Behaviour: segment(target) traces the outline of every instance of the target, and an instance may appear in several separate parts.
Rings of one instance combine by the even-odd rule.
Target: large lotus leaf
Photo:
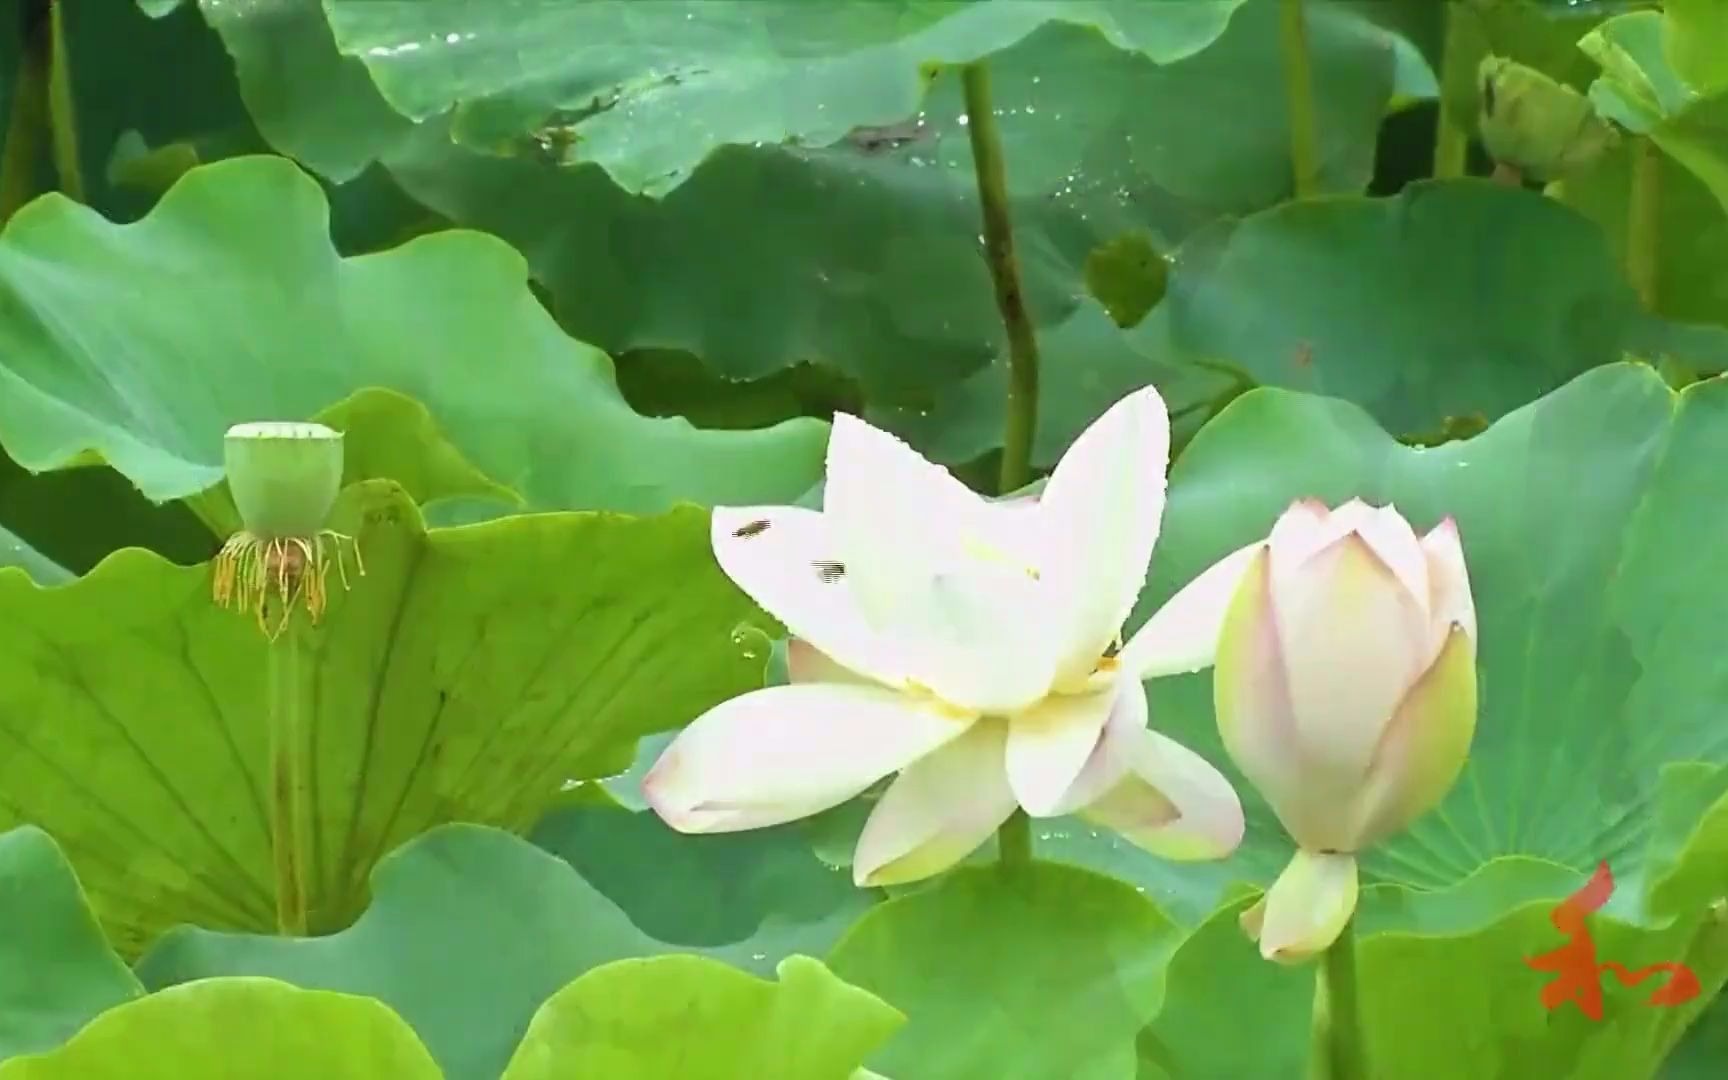
[[[110,949],[84,898],[77,879],[58,846],[42,830],[26,827],[0,834],[0,1059],[49,1050],[65,1041],[97,1015],[142,994],[142,988],[121,959]]]
[[[705,512],[689,507],[646,519],[599,513],[528,515],[462,528],[424,532],[412,502],[391,484],[375,482],[349,489],[332,522],[356,537],[367,571],[348,592],[335,585],[323,626],[302,631],[301,681],[278,705],[300,709],[311,744],[311,908],[315,930],[336,929],[360,910],[367,873],[383,852],[439,821],[462,819],[527,830],[569,778],[607,774],[627,765],[637,735],[680,725],[715,702],[760,683],[764,663],[731,636],[752,607],[711,561]],[[251,618],[212,605],[210,568],[174,566],[149,553],[128,549],[73,584],[42,590],[21,573],[0,571],[0,725],[13,749],[0,760],[5,820],[41,823],[66,847],[111,935],[130,953],[173,922],[247,931],[273,926],[274,902],[266,809],[267,642]]]
[[[796,825],[730,834],[687,836],[672,832],[654,815],[590,801],[564,806],[549,813],[529,835],[535,843],[570,863],[586,882],[623,910],[637,927],[666,945],[703,953],[758,974],[771,974],[782,959],[794,953],[821,955],[880,897],[879,891],[855,889],[850,877],[815,857],[804,829]]]
[[[1540,1002],[1541,989],[1554,975],[1529,968],[1524,960],[1551,951],[1567,941],[1548,918],[1556,900],[1581,884],[1585,876],[1536,860],[1503,857],[1451,887],[1429,893],[1384,884],[1363,890],[1358,919],[1362,1021],[1374,1076],[1442,1080],[1463,1076],[1538,1076],[1602,1080],[1649,1075],[1728,975],[1728,926],[1699,910],[1661,929],[1637,928],[1610,916],[1590,918],[1598,960],[1622,962],[1633,969],[1664,960],[1688,963],[1703,985],[1703,995],[1676,1008],[1654,1008],[1645,1003],[1659,981],[1628,988],[1602,973],[1604,1017],[1593,1022],[1570,1003],[1551,1013]],[[1160,1076],[1303,1076],[1314,1025],[1315,965],[1291,967],[1266,962],[1236,924],[1243,902],[1223,907],[1180,944],[1170,961],[1163,1007],[1140,1039],[1141,1059]],[[1254,1039],[1232,1038],[1244,1014],[1255,1017]]]
[[[1692,917],[1728,871],[1728,805],[1710,813],[1728,791],[1670,762],[1728,763],[1728,734],[1714,708],[1728,679],[1711,642],[1719,612],[1728,601],[1728,575],[1716,572],[1714,549],[1696,540],[1728,526],[1728,509],[1706,495],[1717,485],[1715,464],[1728,449],[1728,380],[1708,380],[1675,395],[1648,366],[1620,363],[1593,371],[1468,440],[1427,449],[1399,445],[1355,405],[1264,388],[1239,397],[1197,437],[1173,469],[1167,514],[1146,597],[1130,626],[1214,559],[1265,534],[1277,514],[1296,498],[1390,500],[1421,529],[1454,515],[1464,540],[1480,622],[1481,712],[1466,772],[1438,809],[1364,857],[1366,878],[1431,890],[1461,881],[1498,856],[1520,854],[1582,872],[1607,859],[1623,883],[1612,912],[1632,922]],[[1259,797],[1242,783],[1250,830],[1238,854],[1226,862],[1171,868],[1122,848],[1108,861],[1095,851],[1074,856],[1147,886],[1180,892],[1192,912],[1239,878],[1268,883],[1289,856],[1289,842]],[[1214,725],[1209,674],[1151,681],[1152,714],[1161,728],[1230,771]],[[1555,881],[1511,898],[1523,904],[1569,891]],[[1044,847],[1059,857],[1075,843],[1052,840]],[[1392,917],[1385,928],[1410,928]]]
[[[1673,355],[1706,372],[1728,368],[1728,333],[1666,322],[1643,313],[1597,228],[1571,210],[1539,195],[1472,179],[1414,185],[1392,199],[1340,198],[1281,206],[1239,221],[1222,221],[1189,239],[1179,251],[1166,299],[1134,333],[1144,351],[1238,365],[1259,383],[1340,396],[1361,404],[1394,433],[1427,430],[1449,417],[1479,415],[1492,419],[1537,397],[1584,370],[1631,355]]]
[[[896,124],[915,112],[934,68],[981,59],[1015,44],[1048,22],[1067,22],[1096,32],[1113,45],[1167,64],[1201,50],[1220,34],[1241,0],[1031,0],[1019,3],[939,2],[908,6],[849,0],[814,6],[795,0],[596,0],[504,10],[484,0],[326,1],[340,51],[364,61],[388,102],[417,122],[457,108],[461,140],[488,147],[555,124],[583,160],[596,162],[628,190],[664,194],[686,178],[718,146],[792,140],[817,146],[832,143],[860,126]]]
[[[406,1024],[383,1004],[363,997],[301,990],[270,979],[236,978],[209,980],[152,994],[104,1013],[57,1050],[0,1064],[0,1080],[228,1080],[233,1077],[266,1075],[279,1080],[441,1080],[437,1066]]]
[[[406,190],[451,219],[495,233],[516,244],[553,295],[561,322],[611,351],[667,347],[694,353],[727,379],[755,379],[805,360],[836,367],[861,381],[874,401],[893,397],[914,407],[997,352],[1002,332],[980,246],[976,186],[958,74],[949,70],[893,126],[862,131],[828,146],[762,144],[725,148],[663,200],[638,199],[611,183],[600,166],[562,167],[534,153],[494,154],[452,144],[447,120],[431,119],[385,158]],[[1028,307],[1040,325],[1054,325],[1074,310],[1089,253],[1110,238],[1135,229],[1177,238],[1220,213],[1244,212],[1276,203],[1290,192],[1286,110],[1281,96],[1276,0],[1250,0],[1211,49],[1166,67],[1113,48],[1094,32],[1058,24],[1043,29],[992,60],[992,78]],[[1325,188],[1359,191],[1370,173],[1375,133],[1391,87],[1391,51],[1385,36],[1349,12],[1321,6],[1313,15]],[[1067,377],[1053,364],[1048,377],[1060,384]]]
[[[509,833],[467,824],[448,824],[429,831],[387,855],[372,874],[370,907],[351,927],[329,936],[298,939],[182,927],[168,934],[138,963],[139,976],[153,989],[224,975],[264,975],[309,988],[360,994],[382,1000],[414,1028],[451,1080],[495,1080],[545,1000],[581,974],[607,962],[666,951],[562,861]]]
[[[670,956],[610,963],[585,974],[553,996],[536,1015],[502,1080],[561,1080],[574,1076],[624,1076],[646,1080],[735,1080],[746,1076],[779,1080],[842,1080],[856,1071],[863,1059],[904,1022],[903,1016],[876,997],[842,981],[819,962],[806,956],[790,957],[778,966],[779,982],[765,981],[700,956]]]
[[[841,978],[874,993],[909,1016],[909,1023],[872,1061],[872,1067],[891,1076],[1069,1077],[1086,1080],[1135,1076],[1135,1036],[1155,1010],[1165,962],[1179,935],[1157,909],[1129,885],[1074,868],[1041,863],[1022,869],[987,867],[958,870],[931,886],[884,902],[862,918],[829,956],[829,965]]]
[[[791,498],[818,473],[826,427],[810,419],[752,432],[701,432],[678,420],[641,418],[618,395],[607,356],[562,334],[526,286],[521,258],[493,237],[460,231],[424,236],[388,253],[344,259],[329,245],[327,205],[316,181],[283,159],[258,156],[203,166],[186,173],[144,220],[122,228],[56,195],[36,200],[13,219],[0,241],[0,441],[12,458],[31,471],[61,467],[93,449],[156,501],[193,495],[221,479],[221,433],[234,421],[307,417],[364,387],[388,387],[424,403],[447,439],[483,474],[523,494],[531,506],[658,511],[680,500],[745,502]]]
[[[1698,322],[1728,323],[1728,213],[1693,173],[1665,154],[1656,153],[1658,215],[1654,251],[1656,256],[1655,311],[1669,318]],[[1557,197],[1597,223],[1607,237],[1616,260],[1625,263],[1633,165],[1639,150],[1633,141],[1625,140],[1585,171],[1568,177],[1550,189]]]

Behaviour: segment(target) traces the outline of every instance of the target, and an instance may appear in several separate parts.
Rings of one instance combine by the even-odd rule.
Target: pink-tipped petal
[[[1165,403],[1150,385],[1119,400],[1079,435],[1058,463],[1040,497],[1039,510],[1044,520],[1049,547],[1043,566],[1044,580],[1058,620],[1059,678],[1068,681],[1084,679],[1114,639],[1143,589],[1163,510],[1169,443],[1169,423]]]
[[[1201,756],[1155,730],[1143,728],[1135,733],[1125,751],[1129,771],[1109,792],[1081,809],[1081,817],[1117,832],[1144,850],[1173,861],[1197,861],[1221,859],[1230,855],[1242,841],[1245,828],[1244,812],[1235,790],[1221,772]]]
[[[867,622],[849,586],[833,535],[821,513],[796,507],[715,507],[711,519],[711,547],[721,568],[747,595],[799,638],[806,639],[841,666],[889,686],[900,685],[906,673],[891,640],[877,633]]]
[[[1257,542],[1230,553],[1197,576],[1167,601],[1128,641],[1117,658],[1122,669],[1143,680],[1162,676],[1199,671],[1213,663],[1226,612],[1255,556],[1266,548],[1264,542]]]
[[[1297,570],[1280,580],[1274,562],[1271,597],[1293,711],[1309,766],[1340,775],[1363,777],[1385,725],[1424,664],[1429,630],[1426,615],[1398,578],[1357,533],[1352,532],[1312,557]]]
[[[1381,507],[1369,507],[1355,528],[1356,532],[1405,589],[1424,617],[1428,617],[1430,601],[1430,578],[1427,561],[1420,542],[1410,524],[1391,505]]]
[[[861,887],[901,884],[929,877],[951,867],[979,848],[1016,809],[1004,772],[1006,726],[997,719],[978,722],[963,735],[906,768],[888,788],[871,813],[857,845],[853,863],[855,883]]]
[[[1456,624],[1436,661],[1410,691],[1391,722],[1375,754],[1362,795],[1357,799],[1356,849],[1364,848],[1401,830],[1439,803],[1454,784],[1466,763],[1477,714],[1477,687],[1473,638]]]
[[[1099,692],[1050,697],[1029,709],[1013,715],[1009,722],[1006,761],[1007,779],[1020,805],[1030,816],[1045,817],[1061,813],[1064,799],[1099,746],[1106,724],[1114,709],[1137,710],[1143,727],[1145,711],[1143,687],[1128,680],[1119,680]]]
[[[643,780],[643,794],[650,807],[673,828],[686,833],[728,832],[765,827],[805,817],[854,797],[882,777],[898,770],[965,733],[974,717],[949,715],[878,686],[811,684],[769,687],[725,701],[691,723],[668,746]]]
[[[1243,929],[1259,944],[1263,958],[1286,964],[1301,964],[1330,947],[1343,932],[1356,908],[1358,881],[1355,858],[1347,854],[1319,854],[1299,849],[1260,903],[1242,914]]]
[[[1223,623],[1214,671],[1214,703],[1216,719],[1225,750],[1251,784],[1262,793],[1286,829],[1301,844],[1319,848],[1346,847],[1351,838],[1347,817],[1338,811],[1356,794],[1359,773],[1316,770],[1306,760],[1286,681],[1284,657],[1273,613],[1271,590],[1271,560],[1269,551],[1253,558]]]
[[[1430,655],[1436,655],[1445,643],[1454,625],[1460,625],[1473,641],[1477,635],[1477,621],[1472,592],[1460,536],[1455,521],[1448,517],[1422,538],[1421,544],[1428,566],[1431,595],[1430,605],[1432,634]]]

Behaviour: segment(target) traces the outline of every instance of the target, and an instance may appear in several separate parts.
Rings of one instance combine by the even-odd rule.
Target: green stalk
[[[60,191],[67,196],[81,203],[87,201],[80,163],[74,100],[63,14],[65,3],[51,0],[48,33],[50,38],[47,99],[49,128]]]
[[[1030,820],[1024,811],[1017,809],[1000,827],[997,834],[999,864],[1007,870],[1028,866],[1033,860]]]
[[[25,3],[20,6],[20,50],[18,70],[14,81],[12,105],[4,137],[4,149],[0,156],[0,223],[8,221],[19,208],[36,194],[40,144],[49,126],[48,85],[51,68],[47,11],[37,3]]]
[[[1008,390],[1003,452],[998,489],[1005,494],[1025,486],[1031,479],[1030,459],[1036,422],[1039,360],[1035,335],[1026,306],[1012,234],[1003,152],[992,104],[988,69],[983,61],[962,68],[964,98],[981,206],[985,253],[1008,342]]]
[[[1036,425],[1039,361],[1036,338],[1026,306],[1014,244],[1007,191],[1005,160],[992,103],[988,67],[977,61],[962,68],[964,101],[981,207],[985,254],[1008,343],[1008,384],[1003,449],[998,485],[999,492],[1005,494],[1024,487],[1031,480],[1031,454]],[[1032,860],[1029,818],[1019,809],[998,830],[999,858],[1004,867],[1026,866]]]
[[[1468,63],[1469,57],[1464,48],[1462,25],[1463,21],[1455,1],[1444,4],[1443,17],[1445,25],[1441,65],[1438,121],[1432,170],[1434,177],[1442,180],[1466,176],[1468,164],[1468,130],[1454,104],[1455,88],[1465,82],[1474,82],[1475,71],[1458,72],[1457,67]]]
[[[1626,242],[1626,257],[1628,277],[1645,309],[1655,313],[1658,299],[1661,191],[1660,186],[1661,163],[1660,152],[1648,137],[1638,136],[1633,140]]]
[[[1331,1080],[1366,1080],[1369,1076],[1361,1036],[1362,1032],[1356,950],[1356,926],[1353,916],[1338,938],[1323,954],[1321,976],[1325,990],[1326,1038],[1326,1056]]]
[[[278,933],[302,937],[308,933],[307,852],[308,825],[306,773],[307,735],[303,722],[300,668],[303,629],[295,613],[289,612],[289,624],[280,637],[268,646],[268,715],[271,773],[271,832],[274,857]]]
[[[1298,199],[1311,197],[1319,193],[1318,123],[1314,98],[1311,60],[1308,46],[1304,0],[1280,0],[1281,14],[1280,44],[1289,112],[1292,163],[1295,195]]]

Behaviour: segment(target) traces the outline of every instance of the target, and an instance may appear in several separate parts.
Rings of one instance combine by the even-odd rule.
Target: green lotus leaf
[[[384,159],[406,190],[447,217],[500,235],[519,247],[552,293],[563,324],[613,351],[666,347],[691,352],[728,379],[758,379],[803,361],[837,368],[860,383],[873,401],[922,407],[926,398],[983,365],[1000,347],[1002,331],[980,245],[975,179],[957,72],[937,75],[920,107],[830,144],[722,147],[663,201],[640,199],[613,184],[598,165],[570,167],[529,155],[494,154],[453,144],[450,120],[430,119]],[[1090,29],[1051,24],[992,59],[992,78],[1029,311],[1040,325],[1056,325],[1073,312],[1092,250],[1134,229],[1177,238],[1216,216],[1269,206],[1289,193],[1287,110],[1281,98],[1276,3],[1254,0],[1236,14],[1224,35],[1204,52],[1165,67],[1115,48]],[[1323,6],[1313,16],[1325,190],[1359,191],[1370,174],[1375,133],[1390,90],[1391,60],[1385,37],[1358,18]],[[1230,124],[1185,104],[1203,97],[1229,112]],[[1049,365],[1048,379],[1060,383],[1088,376]],[[698,11],[740,6],[698,2]]]
[[[156,501],[189,497],[221,480],[221,437],[229,424],[260,419],[305,419],[364,388],[388,388],[423,403],[450,444],[485,477],[521,493],[531,507],[659,511],[685,499],[705,503],[785,500],[806,489],[819,472],[826,426],[803,419],[758,432],[697,431],[681,420],[641,418],[618,395],[607,356],[562,334],[528,289],[520,257],[494,238],[459,230],[424,236],[388,253],[343,259],[330,246],[327,204],[315,180],[281,158],[238,158],[192,169],[141,222],[119,227],[56,195],[34,201],[12,220],[0,241],[0,442],[26,470],[41,471],[100,456]]]
[[[416,122],[457,109],[461,141],[487,147],[550,128],[629,190],[664,194],[719,145],[792,140],[811,145],[831,144],[860,126],[896,124],[915,112],[934,68],[981,59],[1015,44],[1049,22],[1067,22],[1095,31],[1114,45],[1166,64],[1197,52],[1219,35],[1242,0],[1163,0],[1130,4],[1119,0],[1040,0],[1019,4],[933,2],[910,8],[847,0],[815,7],[785,0],[702,0],[645,5],[596,0],[506,13],[480,0],[425,0],[388,4],[329,0],[325,6],[340,51],[366,63],[387,102]]]
[[[1603,1018],[1593,1021],[1570,1002],[1550,1011],[1541,1002],[1542,987],[1556,976],[1525,963],[1566,943],[1549,918],[1557,899],[1581,885],[1585,876],[1541,860],[1502,856],[1458,884],[1430,893],[1384,884],[1365,888],[1360,902],[1358,955],[1363,1029],[1373,1075],[1442,1080],[1460,1076],[1561,1076],[1591,1080],[1654,1075],[1679,1036],[1728,976],[1728,925],[1700,910],[1659,928],[1636,927],[1609,915],[1591,917],[1589,925],[1599,961],[1615,961],[1635,970],[1651,963],[1676,961],[1688,964],[1702,983],[1704,994],[1676,1007],[1652,1007],[1647,1000],[1663,976],[1630,988],[1601,972]],[[1139,1040],[1143,1065],[1171,1078],[1195,1075],[1296,1076],[1305,1074],[1315,1022],[1316,964],[1291,967],[1265,961],[1237,924],[1244,901],[1220,909],[1180,944],[1170,961],[1163,1007]],[[1255,1017],[1254,1039],[1230,1038],[1243,1014]]]
[[[331,576],[331,604],[321,627],[302,630],[304,679],[290,701],[311,729],[311,911],[314,930],[336,930],[361,910],[367,873],[382,854],[432,824],[456,818],[528,830],[568,779],[609,774],[627,766],[636,736],[679,725],[719,700],[760,684],[764,661],[732,634],[753,608],[711,561],[706,512],[687,507],[648,519],[598,513],[532,514],[464,528],[424,531],[412,501],[392,484],[373,482],[348,489],[331,520],[357,541],[366,569],[345,592]],[[145,551],[118,552],[78,582],[45,591],[17,571],[0,573],[0,727],[19,750],[0,758],[1,822],[39,822],[65,844],[112,938],[130,954],[174,922],[251,931],[275,925],[267,808],[267,641],[252,618],[213,605],[209,566],[177,567]]]
[[[428,831],[388,854],[372,872],[370,906],[352,926],[328,936],[299,939],[182,927],[166,935],[138,964],[139,977],[152,989],[199,982],[217,976],[265,976],[308,988],[364,995],[384,1002],[412,1026],[450,1080],[496,1080],[538,1008],[569,981],[601,964],[666,951],[561,860],[506,832],[467,824],[448,824]]]
[[[806,831],[797,824],[740,833],[686,836],[673,832],[652,814],[632,811],[609,801],[576,803],[553,810],[531,831],[530,840],[571,864],[582,878],[625,912],[635,925],[661,943],[692,952],[699,952],[760,975],[772,974],[783,959],[795,953],[818,956],[828,951],[850,925],[880,898],[879,891],[854,888],[849,874],[838,872],[812,854]],[[644,751],[660,739],[643,739]]]
[[[0,985],[0,1059],[50,1050],[70,1037],[94,1017],[141,995],[143,989],[122,960],[109,948],[62,851],[47,834],[31,826],[0,833]]]
[[[626,1076],[652,1080],[731,1080],[742,1077],[773,1077],[777,1080],[844,1080],[905,1018],[876,997],[840,980],[818,961],[805,956],[790,956],[778,966],[778,982],[765,981],[701,956],[668,956],[613,962],[588,972],[554,995],[536,1015],[501,1080],[558,1080],[573,1076]]]
[[[1537,195],[1474,179],[1416,184],[1392,199],[1344,198],[1289,204],[1237,221],[1223,221],[1190,238],[1179,251],[1166,300],[1130,336],[1149,355],[1229,362],[1260,383],[1344,397],[1368,409],[1388,430],[1404,433],[1430,429],[1453,415],[1501,416],[1593,367],[1633,356],[1676,355],[1701,372],[1728,368],[1728,336],[1719,328],[1667,323],[1642,311],[1598,231],[1582,216]]]
[[[398,1080],[441,1080],[438,1068],[406,1024],[382,1003],[363,997],[298,989],[273,979],[229,978],[202,981],[151,994],[104,1012],[57,1051],[0,1062],[0,1080],[225,1080],[230,1077],[267,1075],[282,1080],[370,1080],[386,1076]]]
[[[828,957],[829,967],[845,981],[868,990],[907,1015],[909,1022],[872,1060],[872,1067],[891,1076],[1062,1076],[1085,1080],[1134,1076],[1135,1037],[1156,1009],[1164,965],[1179,936],[1172,924],[1130,885],[1081,870],[1049,863],[1022,868],[979,867],[957,870],[933,884],[885,902],[864,916]]]

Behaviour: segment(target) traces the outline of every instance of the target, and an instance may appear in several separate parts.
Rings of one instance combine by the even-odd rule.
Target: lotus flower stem
[[[1628,277],[1645,309],[1654,314],[1658,299],[1658,280],[1661,196],[1660,184],[1661,170],[1660,152],[1649,137],[1639,136],[1633,140],[1626,242],[1626,260]]]
[[[1444,4],[1441,16],[1445,22],[1438,115],[1432,173],[1436,179],[1462,178],[1468,172],[1468,131],[1455,104],[1455,95],[1448,89],[1471,83],[1475,74],[1471,55],[1464,47],[1461,15],[1457,4]]]
[[[985,254],[993,282],[998,309],[1005,325],[1008,347],[1008,391],[1000,485],[1001,493],[1013,492],[1029,483],[1031,451],[1036,422],[1039,367],[1037,343],[1025,302],[1012,233],[1004,158],[992,102],[988,69],[983,61],[962,68],[964,100],[981,206]]]
[[[1013,869],[1029,865],[1033,859],[1030,820],[1024,811],[1016,810],[999,828],[997,834],[999,864],[1005,869]]]
[[[1329,1067],[1329,1080],[1369,1080],[1361,1035],[1362,1030],[1357,979],[1358,974],[1355,944],[1356,926],[1353,917],[1338,938],[1323,954],[1321,977],[1324,987],[1326,1056]]]
[[[306,846],[308,821],[306,779],[307,734],[303,724],[300,668],[303,628],[293,619],[280,636],[268,645],[268,716],[271,774],[271,833],[274,858],[278,932],[284,935],[304,936],[308,932],[306,871],[308,858]]]
[[[1308,45],[1304,0],[1280,0],[1281,8],[1280,48],[1282,55],[1286,95],[1288,101],[1294,190],[1297,199],[1308,198],[1318,194],[1319,172],[1318,126],[1313,89],[1312,68]]]
[[[79,143],[64,16],[65,3],[49,2],[47,34],[49,42],[48,93],[47,103],[50,139],[61,193],[78,202],[86,202],[86,194],[79,157]]]

